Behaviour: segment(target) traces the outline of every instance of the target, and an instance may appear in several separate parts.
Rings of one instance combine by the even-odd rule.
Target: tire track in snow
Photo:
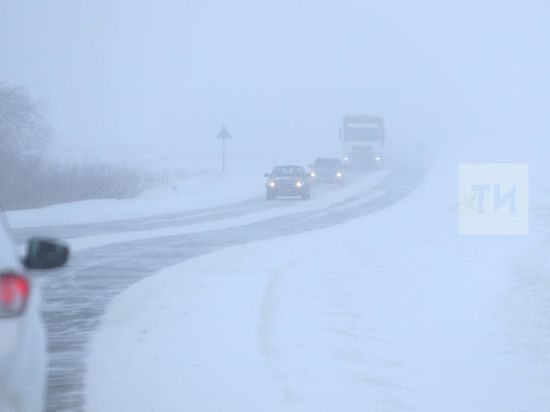
[[[405,197],[422,182],[423,173],[406,170],[391,171],[385,182],[382,191],[374,197],[369,197],[381,188],[369,188],[358,198],[335,207],[327,207],[324,212],[312,215],[306,212],[293,214],[226,229],[134,241],[99,247],[83,251],[75,255],[71,264],[51,277],[46,285],[44,315],[48,333],[50,356],[47,407],[48,412],[82,411],[84,407],[84,390],[85,360],[90,336],[100,320],[104,309],[111,299],[132,284],[161,269],[191,258],[235,245],[325,228],[375,212],[389,206]],[[290,389],[285,395],[290,402],[295,395]]]

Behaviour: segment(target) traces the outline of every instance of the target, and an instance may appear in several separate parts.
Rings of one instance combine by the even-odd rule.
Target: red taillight
[[[28,280],[22,275],[12,273],[0,274],[0,317],[8,317],[17,316],[23,313],[25,309],[29,295],[30,289]]]

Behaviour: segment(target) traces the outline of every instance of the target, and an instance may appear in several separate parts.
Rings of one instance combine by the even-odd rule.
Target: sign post
[[[231,138],[231,136],[225,126],[224,125],[218,134],[217,138],[222,140],[222,171],[225,172],[226,170],[226,140]]]

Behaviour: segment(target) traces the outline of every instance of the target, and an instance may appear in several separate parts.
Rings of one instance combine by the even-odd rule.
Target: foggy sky
[[[56,133],[56,149],[63,152],[135,154],[140,153],[181,153],[182,157],[205,154],[217,149],[216,134],[222,124],[226,124],[234,137],[234,150],[250,153],[263,150],[307,152],[313,143],[326,152],[337,148],[337,130],[345,113],[369,113],[385,115],[392,140],[439,140],[454,132],[493,136],[507,131],[513,134],[525,128],[524,121],[543,138],[550,125],[549,104],[550,40],[550,7],[546,1],[343,1],[285,0],[276,2],[143,0],[48,1],[2,0],[0,11],[0,83],[27,87],[35,98],[47,101],[47,114]]]

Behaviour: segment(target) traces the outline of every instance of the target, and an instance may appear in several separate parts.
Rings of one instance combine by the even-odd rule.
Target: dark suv
[[[271,173],[266,173],[264,176],[268,178],[266,184],[266,200],[272,200],[279,196],[299,196],[304,200],[310,199],[310,186],[308,178],[309,175],[302,166],[287,165],[285,166],[278,166],[273,169]]]
[[[314,165],[310,166],[311,170],[311,175],[315,183],[322,183],[339,184],[343,185],[345,180],[344,167],[340,159],[336,158],[320,158],[315,159]]]

